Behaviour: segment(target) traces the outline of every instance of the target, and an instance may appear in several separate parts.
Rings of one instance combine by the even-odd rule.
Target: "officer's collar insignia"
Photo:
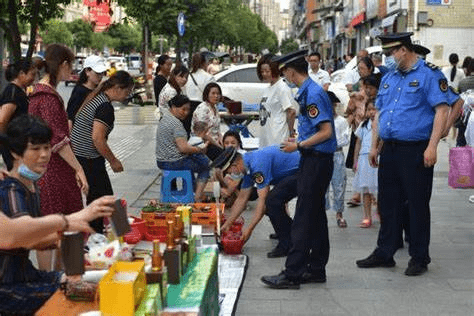
[[[426,64],[430,69],[435,70],[439,69],[439,67],[434,64],[430,63],[431,62],[426,62]]]
[[[444,78],[439,80],[439,87],[442,92],[447,92],[448,88],[448,86],[447,79]]]
[[[319,115],[319,111],[316,105],[312,104],[307,106],[307,112],[309,117],[311,118],[315,118]]]
[[[254,173],[252,177],[253,177],[253,179],[256,184],[262,184],[264,181],[264,177],[262,173],[261,172],[257,172],[255,173]]]
[[[417,80],[415,80],[409,83],[410,88],[411,87],[418,87],[419,85],[419,81]]]
[[[390,84],[385,83],[383,87],[384,89],[388,89],[389,85]]]

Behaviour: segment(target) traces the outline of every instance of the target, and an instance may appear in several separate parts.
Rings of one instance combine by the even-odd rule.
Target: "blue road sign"
[[[178,32],[180,36],[183,36],[185,32],[185,17],[183,13],[179,13],[177,20],[177,24]]]

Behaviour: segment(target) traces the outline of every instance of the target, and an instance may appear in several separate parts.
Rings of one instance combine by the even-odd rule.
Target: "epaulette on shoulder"
[[[436,65],[430,62],[426,62],[426,64],[430,69],[435,70],[439,70],[440,68]]]

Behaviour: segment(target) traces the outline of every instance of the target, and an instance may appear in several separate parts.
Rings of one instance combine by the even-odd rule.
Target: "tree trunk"
[[[27,59],[30,60],[32,56],[34,51],[34,47],[36,43],[36,38],[38,26],[39,10],[41,2],[41,0],[35,0],[33,6],[34,6],[32,12],[33,12],[33,16],[31,21],[30,36],[30,37],[27,54]]]
[[[21,37],[19,31],[17,18],[17,14],[19,2],[18,0],[8,0],[9,21],[8,26],[9,29],[5,30],[9,37],[9,43],[12,54],[15,61],[19,60],[21,57],[21,47],[20,45],[21,41]]]

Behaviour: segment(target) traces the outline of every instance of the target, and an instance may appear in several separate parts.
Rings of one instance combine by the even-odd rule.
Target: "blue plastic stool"
[[[161,201],[169,203],[190,203],[194,202],[193,183],[191,170],[162,170],[161,193]],[[176,187],[172,188],[172,181],[182,177],[183,182],[183,186],[182,190],[177,190]]]

